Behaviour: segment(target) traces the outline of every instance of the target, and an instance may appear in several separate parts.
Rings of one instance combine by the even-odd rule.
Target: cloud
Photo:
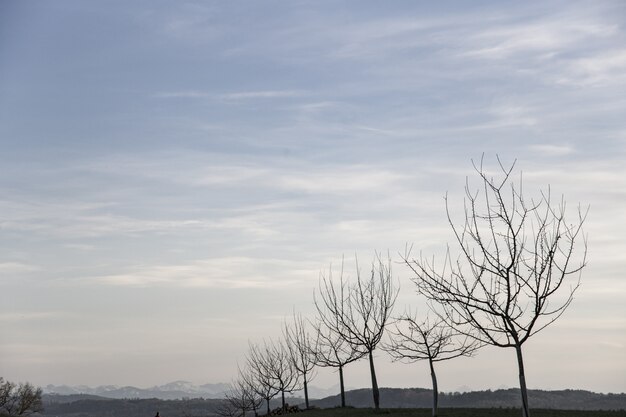
[[[354,166],[346,168],[327,169],[322,171],[307,173],[297,172],[290,175],[277,176],[278,181],[278,186],[283,187],[288,189],[318,194],[366,193],[377,194],[384,191],[389,191],[390,187],[398,184],[407,179],[409,176],[374,167],[362,166]]]
[[[196,261],[185,264],[137,267],[124,273],[95,277],[92,282],[108,285],[138,287],[167,286],[190,288],[268,288],[301,285],[306,282],[317,277],[318,269],[302,262],[293,260],[243,257],[223,257]]]
[[[223,99],[230,100],[259,99],[277,98],[298,97],[303,96],[305,93],[301,91],[289,90],[268,90],[264,91],[249,91],[237,92],[225,94],[218,96]]]
[[[43,320],[59,318],[65,318],[70,316],[70,314],[66,312],[50,311],[26,311],[18,312],[14,311],[12,312],[4,313],[0,313],[0,322],[22,322],[27,320],[31,321],[32,320],[38,321]]]
[[[303,97],[307,92],[296,90],[262,90],[242,91],[219,94],[204,91],[194,90],[181,91],[159,92],[152,95],[154,98],[173,99],[205,99],[228,100],[232,101],[241,100],[265,99]]]
[[[40,270],[41,268],[35,265],[28,264],[17,262],[0,262],[0,274],[16,274],[36,272]]]
[[[542,20],[517,24],[511,24],[490,27],[472,34],[467,40],[470,50],[461,55],[489,59],[504,59],[509,58],[513,55],[532,54],[551,52],[557,52],[575,46],[594,38],[605,38],[616,34],[618,30],[617,25],[608,25],[579,18],[574,21],[557,16],[553,16]]]
[[[543,156],[563,156],[568,155],[574,152],[573,148],[567,145],[540,144],[538,145],[532,145],[528,148],[532,151],[540,154]]]
[[[558,83],[576,85],[591,85],[595,86],[610,85],[622,85],[626,79],[626,49],[616,49],[609,51],[605,51],[582,58],[574,59],[567,62],[565,71],[557,80]]]
[[[174,98],[176,99],[181,98],[185,99],[186,98],[190,98],[194,99],[201,98],[211,98],[216,96],[207,92],[190,90],[188,91],[184,91],[162,92],[156,93],[152,96],[155,98],[163,98],[167,99]]]

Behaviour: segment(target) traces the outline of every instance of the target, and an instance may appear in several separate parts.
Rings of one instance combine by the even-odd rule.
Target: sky
[[[395,309],[425,309],[411,281],[411,271],[398,261],[408,243],[415,251],[440,258],[454,237],[446,219],[444,197],[447,193],[454,219],[462,214],[465,182],[477,186],[472,160],[496,167],[496,154],[506,163],[514,162],[530,196],[549,186],[552,194],[567,201],[569,214],[587,206],[588,263],[567,313],[524,345],[528,387],[548,389],[580,388],[601,392],[626,392],[626,142],[626,4],[621,1],[464,2],[292,1],[4,1],[0,2],[0,377],[39,384],[133,385],[147,387],[176,380],[204,383],[232,381],[250,343],[280,338],[282,324],[295,311],[314,319],[313,297],[321,273],[345,260],[352,267],[356,255],[365,269],[377,252],[390,255],[400,293]],[[486,347],[475,356],[442,363],[438,366],[441,391],[518,386],[514,350]],[[429,387],[430,379],[426,363],[400,364],[379,351],[375,359],[381,387]],[[367,387],[370,380],[366,360],[346,367],[346,386]],[[325,387],[338,383],[337,373],[321,368],[312,384]]]

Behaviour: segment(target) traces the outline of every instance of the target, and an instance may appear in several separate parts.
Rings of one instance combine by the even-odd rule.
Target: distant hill
[[[541,390],[528,390],[529,402],[532,408],[537,408],[571,410],[626,410],[626,394],[601,394],[580,390],[545,391]],[[486,408],[499,407],[521,407],[521,402],[519,389],[492,390],[461,393],[440,393],[439,402],[440,407]],[[385,408],[426,408],[432,406],[432,390],[417,388],[381,388],[380,397],[380,407]],[[346,404],[355,407],[373,407],[371,389],[359,389],[346,392]],[[340,405],[340,396],[336,395],[319,400],[315,400],[311,403],[324,409]]]
[[[113,399],[87,394],[45,394],[43,399],[45,408],[43,416],[52,417],[143,417],[153,415],[158,411],[164,416],[173,417],[200,417],[215,416],[215,412],[223,400],[219,399],[192,399],[180,400],[142,399]],[[583,410],[626,410],[626,394],[599,394],[587,391],[577,390],[547,391],[529,390],[529,397],[531,408],[540,409]],[[440,407],[459,408],[499,408],[520,407],[519,389],[501,389],[503,390],[440,394]],[[427,389],[415,388],[408,389],[394,388],[381,388],[381,408],[430,408],[432,399],[431,391]],[[346,392],[348,405],[359,408],[372,407],[371,389],[358,389]],[[321,408],[331,408],[340,405],[339,394],[324,399],[310,401],[314,405]],[[302,398],[288,398],[288,404],[303,404]],[[280,406],[277,399],[272,402],[272,408]]]
[[[139,417],[154,416],[157,411],[163,416],[174,417],[211,417],[216,416],[215,411],[223,400],[219,399],[162,400],[158,399],[114,399],[84,395],[78,395],[62,396],[45,394],[43,398],[44,408],[42,416],[54,417]]]

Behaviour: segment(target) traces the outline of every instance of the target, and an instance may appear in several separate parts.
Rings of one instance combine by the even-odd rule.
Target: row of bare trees
[[[380,408],[380,398],[373,353],[380,348],[389,353],[394,360],[411,361],[428,360],[433,391],[433,417],[438,413],[438,390],[435,363],[463,356],[470,356],[482,346],[488,345],[515,349],[519,373],[523,416],[530,416],[522,350],[522,345],[532,336],[556,320],[570,304],[580,281],[580,272],[586,263],[587,241],[581,229],[587,214],[579,209],[575,222],[566,222],[564,199],[553,205],[549,190],[530,200],[523,196],[521,176],[518,184],[511,178],[515,163],[507,167],[500,162],[495,178],[486,170],[482,160],[474,167],[482,186],[475,192],[467,181],[463,222],[454,223],[446,197],[446,213],[459,249],[459,255],[454,258],[449,248],[441,265],[421,255],[416,260],[408,249],[400,261],[410,269],[417,293],[427,300],[428,312],[420,317],[410,312],[397,316],[392,315],[399,289],[392,277],[391,260],[376,256],[368,273],[362,273],[357,260],[354,280],[346,278],[343,261],[338,277],[333,277],[333,270],[321,275],[315,302],[318,316],[308,321],[295,312],[291,322],[284,325],[282,340],[250,345],[245,364],[228,398],[230,406],[244,416],[247,410],[257,412],[262,401],[266,402],[269,415],[271,399],[280,394],[285,409],[285,394],[302,388],[309,408],[308,385],[317,366],[338,369],[342,406],[345,406],[344,367],[366,356],[369,362],[374,406]],[[574,251],[582,237],[581,251]],[[383,339],[386,329],[390,337]]]
[[[370,370],[374,406],[378,409],[380,405],[380,396],[374,359],[376,348],[389,352],[394,359],[406,359],[410,361],[429,359],[433,386],[433,410],[437,410],[437,390],[436,377],[433,364],[439,361],[470,354],[477,348],[477,344],[467,342],[468,338],[459,343],[457,333],[448,328],[442,320],[420,322],[413,316],[392,317],[399,288],[394,283],[391,268],[391,260],[376,256],[368,272],[364,275],[356,261],[356,276],[352,281],[345,276],[343,260],[338,277],[333,277],[333,270],[321,275],[318,291],[315,296],[316,318],[309,320],[294,312],[292,319],[284,325],[281,339],[256,344],[250,343],[244,366],[240,368],[238,378],[232,385],[221,414],[226,416],[242,415],[251,410],[256,416],[264,401],[269,415],[271,399],[280,395],[283,410],[286,406],[285,395],[298,390],[304,390],[305,406],[309,408],[308,382],[312,379],[316,367],[327,367],[337,369],[339,376],[341,406],[346,407],[344,367],[363,358],[367,358]],[[393,337],[383,340],[384,334],[392,322],[395,328],[390,333]]]

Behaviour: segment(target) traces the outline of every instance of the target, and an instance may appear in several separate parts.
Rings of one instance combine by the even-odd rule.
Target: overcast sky
[[[528,387],[546,389],[579,388],[605,392],[626,392],[626,16],[623,1],[452,2],[376,1],[58,1],[0,1],[0,377],[39,384],[109,384],[149,386],[181,379],[198,383],[230,381],[250,342],[280,336],[281,322],[295,310],[313,318],[313,296],[320,272],[356,254],[366,267],[377,250],[397,258],[407,243],[426,254],[441,255],[453,237],[445,216],[444,196],[447,191],[454,213],[461,215],[465,177],[473,178],[472,162],[483,155],[492,168],[497,155],[522,170],[529,195],[550,185],[553,195],[564,195],[573,216],[578,204],[591,207],[585,230],[589,237],[589,263],[574,301],[563,317],[526,344]],[[440,365],[440,389],[449,392],[463,386],[479,389],[518,385],[514,350],[487,348],[474,357]],[[430,386],[427,364],[393,364],[383,352],[376,356],[380,386]],[[392,270],[401,287],[398,309],[422,307],[406,268],[397,263]],[[346,368],[347,386],[368,386],[367,361]],[[325,387],[337,383],[337,374],[322,369],[313,384]]]

